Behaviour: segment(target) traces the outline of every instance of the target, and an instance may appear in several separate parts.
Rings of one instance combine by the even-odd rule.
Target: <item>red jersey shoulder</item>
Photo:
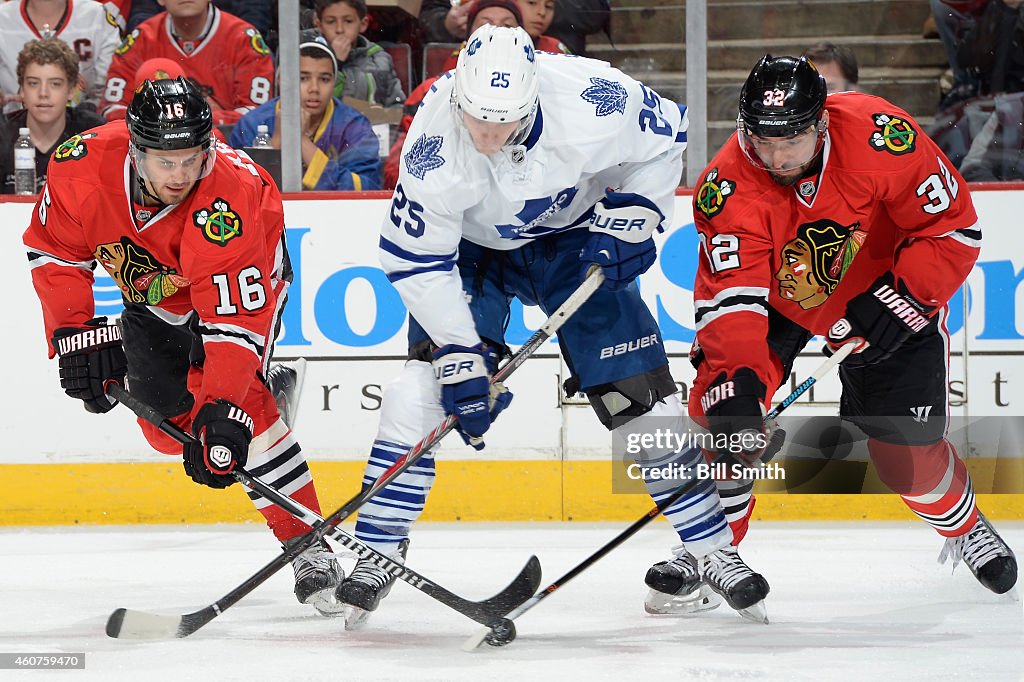
[[[766,173],[753,167],[743,154],[734,133],[724,145],[701,175],[694,192],[694,216],[710,220],[712,225],[723,222],[734,222],[755,201],[766,193],[774,191],[775,187]],[[738,194],[742,194],[742,198],[734,199]],[[720,219],[719,216],[729,216]]]
[[[218,153],[214,168],[208,176],[202,179],[189,201],[187,222],[208,242],[221,247],[226,247],[234,241],[247,235],[247,230],[262,220],[264,211],[274,212],[275,206],[262,206],[267,196],[265,189],[267,182],[256,167],[235,154],[229,147],[218,145]],[[250,235],[262,242],[264,236]],[[279,205],[276,212],[282,212]]]
[[[896,171],[905,169],[909,156],[914,156],[923,145],[925,139],[920,126],[908,113],[884,99],[863,93],[846,92],[830,95],[826,102],[829,118],[830,139],[837,162],[852,171],[870,172],[878,170]]]
[[[48,183],[51,187],[60,182],[70,181],[78,183],[82,182],[99,185],[116,177],[120,183],[123,176],[124,163],[128,153],[128,132],[124,120],[119,120],[102,125],[71,137],[58,146],[48,167]]]
[[[259,31],[242,19],[226,12],[219,11],[218,40],[236,40],[244,44],[247,50],[264,57],[269,57],[271,53]]]

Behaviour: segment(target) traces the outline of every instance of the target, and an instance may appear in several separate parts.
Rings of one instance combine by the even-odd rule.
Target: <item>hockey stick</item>
[[[683,485],[639,519],[543,590],[509,612],[500,621],[480,629],[466,640],[461,648],[468,653],[476,650],[485,640],[493,646],[504,646],[515,639],[516,633],[513,621],[534,607],[621,544],[658,516],[661,512],[701,483],[698,478]],[[765,421],[775,418],[793,403],[819,380],[833,369],[854,350],[856,343],[847,343],[825,360],[818,369],[765,416]],[[713,463],[724,461],[720,455]]]
[[[315,526],[304,542],[297,543],[270,561],[251,576],[216,602],[197,612],[181,617],[178,629],[169,636],[186,637],[205,625],[266,581],[302,552],[325,536],[329,527],[339,523],[351,515],[398,476],[417,462],[423,455],[455,427],[455,418],[448,417],[397,461],[372,486],[363,490],[326,518],[324,523]],[[549,339],[591,296],[603,282],[603,271],[596,269],[589,276],[507,362],[492,376],[492,384],[505,380]],[[162,417],[152,410],[149,415],[140,415],[149,422]],[[166,432],[169,423],[156,421],[157,427]],[[114,638],[118,635],[111,633],[108,621],[108,634]]]
[[[483,624],[491,623],[532,595],[540,584],[540,564],[536,557],[532,557],[514,581],[500,593],[489,599],[477,602],[462,598],[413,570],[377,552],[341,529],[330,526],[328,534],[358,555],[381,567],[390,575],[401,580],[477,622]],[[110,637],[132,639],[166,639],[180,636],[181,626],[187,617],[165,616],[119,608],[108,618],[107,633]],[[234,478],[293,516],[311,526],[322,523],[323,519],[320,515],[272,487],[242,468],[233,473]],[[135,413],[184,445],[197,442],[195,437],[181,429],[113,381],[106,386],[107,393],[130,408]]]

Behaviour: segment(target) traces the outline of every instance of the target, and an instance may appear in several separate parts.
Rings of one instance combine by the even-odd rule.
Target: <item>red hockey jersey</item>
[[[133,95],[134,79],[139,66],[148,59],[160,57],[172,59],[181,64],[186,75],[197,83],[213,107],[215,123],[232,123],[257,106],[268,101],[273,93],[274,68],[270,52],[258,31],[249,24],[210,5],[210,24],[204,36],[195,44],[180,45],[173,35],[168,13],[163,12],[145,21],[129,34],[115,52],[107,77],[102,114],[109,120],[122,118]]]
[[[705,359],[699,372],[697,389],[724,371],[730,377],[739,367],[751,367],[771,390],[781,382],[781,365],[767,348],[768,306],[815,334],[823,334],[844,314],[847,301],[867,288],[881,274],[891,269],[919,301],[941,308],[962,284],[979,254],[981,235],[968,187],[956,169],[907,113],[878,97],[857,93],[838,93],[827,97],[828,125],[822,172],[791,187],[782,187],[746,159],[734,133],[704,172],[694,195],[694,215],[702,249],[694,291],[697,340]]]
[[[41,301],[46,335],[49,340],[56,328],[80,326],[94,316],[93,270],[98,262],[116,282],[126,300],[148,306],[161,319],[181,325],[197,314],[207,358],[196,405],[221,397],[240,405],[273,342],[273,327],[286,283],[282,281],[284,216],[280,194],[267,173],[224,145],[218,145],[216,161],[210,174],[199,181],[184,203],[163,207],[142,208],[132,202],[127,128],[123,122],[113,122],[69,139],[54,152],[45,185],[24,238],[35,289]]]

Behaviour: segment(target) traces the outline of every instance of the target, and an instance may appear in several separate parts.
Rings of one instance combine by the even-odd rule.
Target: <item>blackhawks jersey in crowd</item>
[[[593,206],[609,191],[638,194],[658,207],[666,223],[671,220],[686,138],[685,107],[659,97],[654,91],[602,61],[536,52],[540,105],[530,132],[522,145],[508,145],[495,155],[478,154],[464,125],[452,112],[453,71],[443,74],[431,87],[413,121],[402,152],[399,181],[390,210],[381,230],[381,262],[411,312],[437,344],[473,345],[479,342],[455,264],[461,238],[496,251],[518,249],[532,240],[566,230],[588,228]]]
[[[747,160],[734,134],[704,172],[694,194],[694,214],[702,249],[694,292],[697,341],[704,355],[699,377],[731,376],[740,367],[750,367],[772,391],[782,379],[779,363],[772,358],[766,343],[769,307],[815,334],[824,334],[844,313],[847,300],[867,289],[882,273],[892,270],[919,302],[941,308],[962,284],[979,254],[981,234],[968,188],[956,169],[908,114],[879,97],[858,93],[837,93],[826,98],[829,117],[822,171],[790,188],[781,186]]]
[[[207,25],[202,35],[195,41],[181,41],[174,34],[172,21],[165,11],[142,23],[128,35],[115,52],[107,80],[103,113],[108,120],[122,118],[132,96],[136,72],[142,63],[153,58],[169,58],[179,63],[187,76],[197,84],[212,106],[216,123],[233,123],[250,110],[268,101],[272,95],[274,70],[270,52],[258,31],[247,23],[210,5]]]
[[[158,317],[173,324],[186,324],[196,315],[207,358],[197,405],[219,397],[240,405],[264,359],[284,286],[283,208],[278,190],[266,172],[220,144],[211,174],[199,181],[183,203],[164,207],[146,207],[133,203],[128,152],[128,130],[119,120],[74,137],[59,147],[50,163],[48,179],[24,236],[35,290],[41,300],[47,339],[57,328],[81,326],[94,316],[93,270],[98,263],[113,278],[127,301],[148,306]]]
[[[93,0],[68,0],[67,10],[59,23],[44,31],[34,26],[26,12],[27,0],[0,3],[0,90],[9,95],[18,94],[17,66],[18,56],[27,41],[51,37],[64,41],[79,57],[79,83],[74,92],[72,104],[76,105],[84,101],[99,108],[113,53],[120,41],[120,32],[116,19],[100,3]]]

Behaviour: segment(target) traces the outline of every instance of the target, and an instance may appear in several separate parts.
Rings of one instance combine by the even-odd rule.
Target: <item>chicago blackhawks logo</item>
[[[886,151],[894,155],[901,155],[912,152],[915,147],[917,133],[907,120],[897,116],[883,113],[878,113],[873,115],[874,124],[880,128],[872,133],[870,141],[871,147],[877,151]]]
[[[233,239],[242,235],[242,218],[232,210],[227,202],[221,198],[217,198],[210,209],[204,208],[193,213],[194,224],[201,230],[204,237],[210,242],[224,247]]]
[[[734,193],[736,186],[734,182],[723,178],[719,181],[719,173],[717,168],[713,168],[708,173],[695,194],[695,204],[698,210],[710,219],[717,215],[724,207],[727,199]]]
[[[798,226],[796,237],[785,244],[780,251],[780,266],[774,276],[778,284],[779,297],[796,303],[804,310],[822,305],[834,291],[862,246],[867,233],[856,223],[847,227],[830,220],[820,220]]]
[[[84,141],[96,137],[96,133],[88,133],[84,134],[76,134],[69,138],[58,146],[54,153],[53,158],[56,162],[62,162],[70,160],[78,160],[85,157],[89,151]]]
[[[138,37],[140,30],[136,29],[126,36],[120,46],[114,50],[114,54],[118,55],[122,55],[132,48]]]
[[[95,257],[108,273],[121,290],[125,299],[133,303],[155,305],[190,285],[190,281],[179,275],[172,269],[159,263],[150,253],[123,236],[120,241],[99,245],[94,252]]]
[[[258,30],[254,28],[249,28],[245,30],[245,32],[249,39],[250,45],[256,53],[262,56],[270,55],[270,51]]]

